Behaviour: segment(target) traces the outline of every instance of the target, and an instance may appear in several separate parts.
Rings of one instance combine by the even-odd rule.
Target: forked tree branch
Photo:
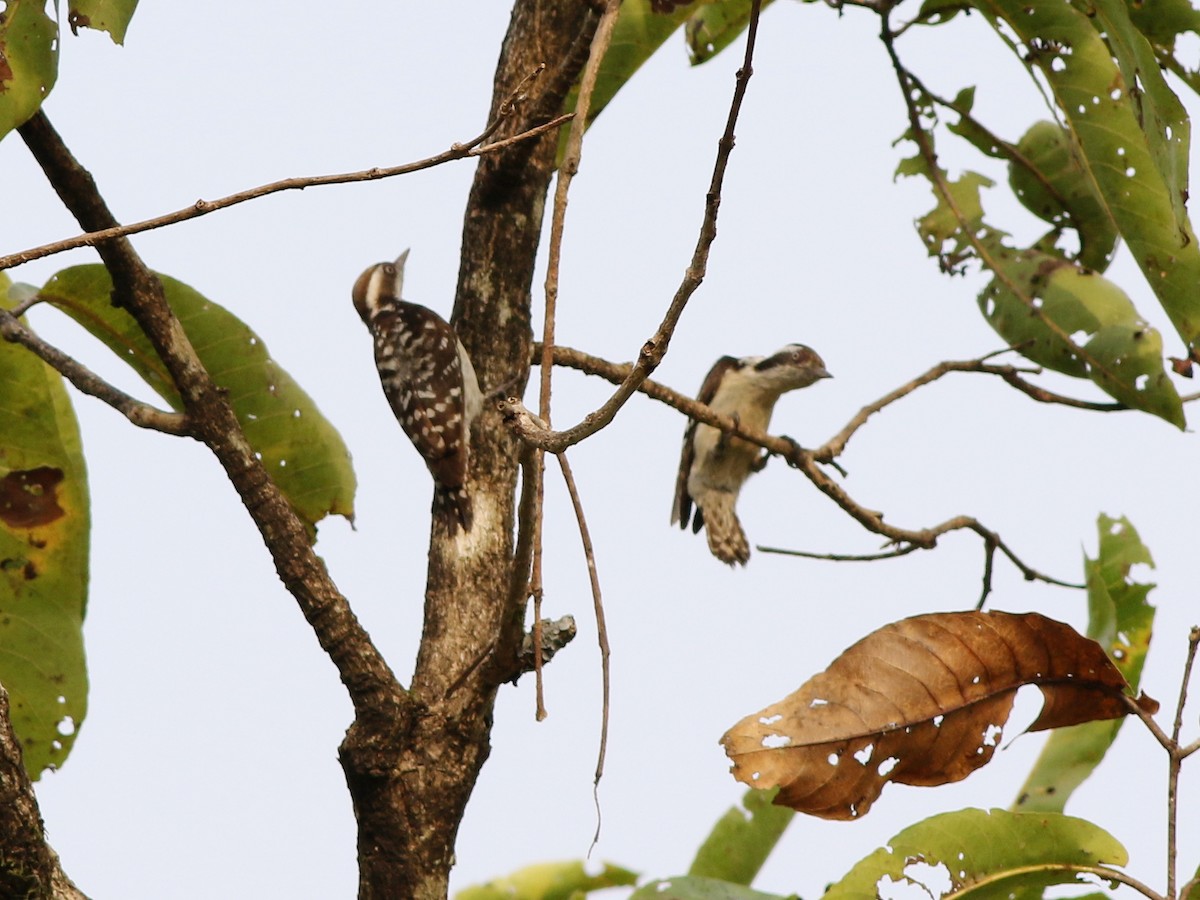
[[[358,714],[372,717],[398,703],[402,694],[399,684],[348,606],[309,543],[307,531],[257,458],[224,394],[212,380],[166,300],[161,282],[140,258],[124,237],[99,242],[97,249],[112,278],[117,301],[133,316],[167,369],[180,394],[193,436],[207,445],[224,468],[273,555],[280,578],[297,601],[340,674]],[[115,227],[115,221],[89,173],[75,159],[41,111],[19,128],[20,134],[65,205],[85,229],[100,231]]]
[[[57,371],[83,393],[97,398],[125,416],[131,423],[139,427],[177,436],[190,435],[188,419],[184,414],[161,410],[124,393],[60,350],[41,339],[8,311],[0,307],[0,338],[25,347]]]
[[[632,365],[612,396],[596,410],[586,415],[580,423],[563,431],[545,433],[533,444],[548,452],[557,453],[579,442],[607,426],[664,358],[676,326],[688,302],[705,277],[710,247],[716,236],[716,226],[725,174],[735,141],[735,130],[749,80],[753,73],[752,66],[761,0],[752,0],[743,65],[737,71],[734,91],[724,131],[719,143],[699,234],[689,266],[655,334],[642,345],[636,362]]]
[[[985,542],[985,569],[981,604],[991,590],[991,556],[999,550],[1026,578],[1065,587],[1078,588],[1082,585],[1057,579],[1029,566],[994,532],[971,516],[956,516],[932,527],[916,529],[898,527],[884,521],[884,513],[862,506],[821,468],[821,464],[836,465],[835,458],[851,435],[875,412],[909,394],[919,386],[953,371],[980,372],[997,375],[1013,367],[997,367],[982,360],[941,363],[878,401],[863,408],[835,438],[815,450],[805,450],[788,438],[772,436],[752,430],[733,418],[717,414],[709,407],[660,383],[645,379],[638,387],[639,391],[676,409],[693,420],[704,423],[759,446],[803,472],[813,484],[866,529],[882,536],[901,549],[910,545],[920,549],[933,549],[940,537],[953,531],[968,530],[978,534]],[[556,433],[551,431],[515,397],[498,403],[502,413],[519,437],[535,446],[555,442]],[[615,364],[566,347],[556,346],[553,355],[555,364],[575,368],[613,382],[623,381],[632,368],[630,364]]]

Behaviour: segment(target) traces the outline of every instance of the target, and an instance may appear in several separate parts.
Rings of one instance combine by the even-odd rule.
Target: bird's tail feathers
[[[709,549],[716,558],[730,565],[746,564],[750,556],[750,547],[735,510],[736,495],[717,492],[707,496],[702,508],[704,527],[706,531]]]
[[[452,535],[461,526],[466,533],[471,530],[473,522],[473,512],[471,498],[464,485],[453,489],[446,489],[439,487],[435,487],[432,509],[433,518],[445,521]]]

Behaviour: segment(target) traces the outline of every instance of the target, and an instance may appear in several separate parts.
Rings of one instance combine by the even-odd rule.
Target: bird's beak
[[[402,298],[402,290],[404,278],[405,264],[409,253],[409,249],[405,249],[397,258],[393,264],[395,275],[392,287],[393,294],[398,299]]]

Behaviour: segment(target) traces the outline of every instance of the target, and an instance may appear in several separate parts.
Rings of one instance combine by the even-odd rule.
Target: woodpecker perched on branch
[[[686,529],[691,517],[693,533],[705,526],[710,551],[720,560],[731,565],[747,563],[751,550],[735,511],[738,494],[749,475],[765,466],[766,454],[761,448],[707,425],[691,421],[685,432],[671,521]],[[733,417],[742,425],[766,433],[777,400],[783,393],[812,385],[820,379],[832,377],[818,354],[803,344],[789,344],[771,356],[735,358],[726,355],[716,362],[704,380],[697,399],[720,414]]]
[[[459,524],[468,532],[472,524],[472,503],[466,488],[471,424],[482,408],[482,398],[473,364],[451,326],[432,310],[400,299],[407,249],[393,262],[378,263],[365,270],[353,286],[353,305],[373,336],[376,364],[383,390],[401,426],[425,461],[435,483],[433,514],[447,519],[452,532]]]

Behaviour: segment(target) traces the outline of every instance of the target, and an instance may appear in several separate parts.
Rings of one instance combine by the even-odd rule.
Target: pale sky
[[[199,444],[137,430],[99,402],[76,395],[93,493],[92,585],[85,631],[92,688],[89,714],[68,763],[37,786],[48,835],[69,875],[94,898],[351,897],[356,887],[354,819],[335,751],[352,713],[343,691],[220,469]],[[945,279],[911,226],[934,202],[923,181],[893,182],[905,112],[871,14],[780,2],[766,12],[706,280],[691,302],[657,380],[691,393],[718,355],[765,354],[795,340],[817,348],[836,378],[782,399],[772,428],[811,447],[829,438],[861,407],[943,359],[971,359],[1002,346],[975,307],[980,277]],[[601,839],[593,855],[658,877],[681,873],[714,820],[742,796],[717,740],[733,722],[785,696],[869,630],[911,614],[973,607],[978,597],[984,550],[975,536],[949,535],[937,550],[865,566],[756,555],[737,572],[711,558],[702,539],[667,525],[684,421],[674,411],[639,396],[607,430],[570,453],[595,541],[612,645],[613,702]],[[143,3],[121,49],[98,34],[64,35],[61,78],[44,109],[122,220],[140,219],[280,178],[392,165],[428,156],[481,131],[508,7],[500,3],[376,4],[238,4],[237,15],[194,15],[195,7]],[[398,674],[407,679],[419,636],[430,488],[426,471],[387,410],[349,290],[360,270],[409,246],[406,297],[449,314],[457,272],[462,215],[474,163],[462,162],[388,181],[283,194],[133,239],[150,266],[185,281],[248,322],[345,437],[359,478],[356,530],[340,519],[322,524],[317,551]],[[1081,580],[1083,554],[1095,555],[1097,514],[1128,515],[1155,557],[1157,631],[1142,686],[1173,712],[1198,575],[1193,531],[1195,436],[1139,413],[1098,414],[1041,406],[984,375],[953,375],[894,406],[856,436],[843,458],[850,493],[900,526],[926,527],[963,512],[996,529],[1028,564],[1065,580]],[[693,71],[678,36],[627,87],[591,129],[571,195],[559,301],[559,342],[616,360],[630,360],[656,326],[690,258],[743,43]],[[601,717],[599,664],[586,571],[567,496],[554,466],[547,473],[547,615],[575,614],[581,634],[545,671],[549,720],[534,722],[532,679],[500,692],[491,753],[459,834],[455,889],[538,861],[583,857],[596,827],[591,785]],[[1010,805],[1044,739],[1023,736],[967,782],[934,790],[889,786],[865,820],[847,824],[797,817],[755,887],[812,898],[902,827],[941,810]],[[1010,140],[1046,113],[1022,72],[976,15],[899,42],[908,64],[943,95],[979,83],[976,112]],[[1095,820],[1128,846],[1131,874],[1163,888],[1165,757],[1135,722],[1066,811]],[[739,509],[751,542],[838,554],[874,552],[880,543],[778,460],[746,486]],[[1,253],[78,233],[15,134],[0,144]],[[1043,613],[1083,627],[1084,593],[1030,583],[998,560],[992,608]],[[47,309],[31,316],[41,333],[123,387],[151,396],[108,352]],[[608,395],[608,386],[566,371],[556,374],[554,422],[571,425]],[[1179,356],[1180,344],[1125,254],[1112,273]],[[992,223],[1028,241],[1041,229],[997,189],[983,195]],[[97,260],[85,249],[13,270],[13,280],[40,284],[61,267]],[[1185,768],[1181,847],[1200,844],[1199,798]],[[941,139],[944,165],[1005,173]],[[1091,385],[1053,375],[1044,384],[1075,396],[1104,399]]]

